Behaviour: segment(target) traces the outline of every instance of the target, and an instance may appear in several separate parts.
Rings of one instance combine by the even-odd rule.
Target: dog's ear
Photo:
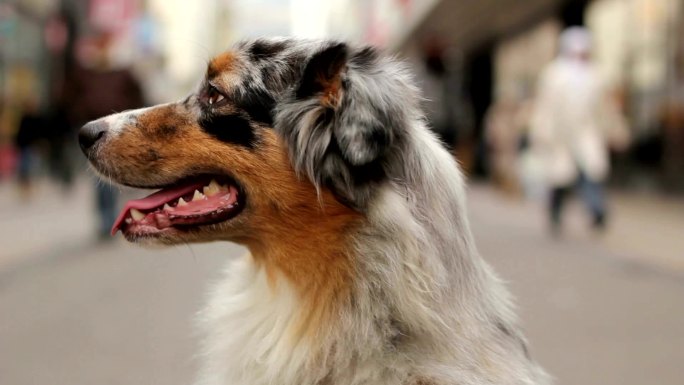
[[[366,207],[375,187],[387,179],[386,161],[388,155],[406,130],[416,109],[412,101],[419,100],[410,85],[405,82],[407,76],[403,68],[393,61],[382,57],[372,48],[354,49],[343,43],[329,43],[317,49],[302,65],[301,75],[290,96],[276,107],[275,128],[286,141],[293,166],[297,172],[307,175],[317,187],[324,186],[330,188],[344,203],[361,210]]]
[[[348,46],[344,43],[337,43],[323,49],[310,58],[305,67],[298,87],[296,93],[296,98],[300,100],[312,97],[316,97],[320,98],[321,104],[325,106],[334,108],[338,105],[340,96],[342,89],[342,77],[346,66],[348,51]]]

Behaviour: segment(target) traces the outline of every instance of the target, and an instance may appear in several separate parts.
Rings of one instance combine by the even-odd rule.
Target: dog
[[[198,317],[205,334],[197,385],[363,385],[423,385],[546,384],[547,374],[532,360],[518,327],[507,290],[478,253],[466,219],[464,180],[455,161],[427,127],[419,106],[421,99],[406,65],[375,48],[334,41],[269,38],[244,41],[211,60],[197,90],[181,101],[111,115],[86,124],[79,132],[79,143],[94,169],[105,178],[130,187],[160,189],[157,193],[127,203],[113,227],[132,242],[171,245],[190,242],[231,241],[247,246],[251,254],[229,263],[224,279],[213,288],[207,308]]]

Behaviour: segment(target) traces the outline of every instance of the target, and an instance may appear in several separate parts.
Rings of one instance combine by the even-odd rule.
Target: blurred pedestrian
[[[516,195],[520,192],[517,169],[520,140],[523,128],[520,126],[518,117],[520,108],[519,104],[515,97],[509,92],[504,94],[494,103],[490,107],[485,116],[485,139],[487,146],[487,152],[491,156],[492,176],[494,184],[507,194]]]
[[[23,199],[27,199],[30,197],[32,185],[32,174],[37,156],[37,145],[43,136],[45,119],[40,113],[38,100],[34,98],[30,98],[23,103],[20,122],[18,129],[14,138],[14,143],[19,155],[17,167],[17,174],[21,197]]]
[[[552,230],[559,231],[563,206],[572,187],[578,185],[582,197],[593,218],[593,227],[600,230],[605,227],[607,211],[603,184],[609,172],[609,142],[626,133],[624,121],[612,106],[600,75],[593,65],[590,57],[591,37],[588,31],[579,27],[572,27],[563,32],[560,38],[559,56],[545,69],[541,77],[531,124],[531,140],[536,154],[541,157],[545,170],[545,178],[550,188],[549,213]]]
[[[45,124],[46,124],[45,138],[48,144],[48,162],[52,176],[60,183],[64,191],[68,191],[71,187],[73,183],[73,169],[70,160],[68,149],[68,145],[74,136],[74,132],[65,107],[61,103],[57,103],[46,116]]]
[[[77,125],[82,125],[89,121],[114,113],[143,106],[143,98],[140,85],[129,68],[114,65],[112,48],[113,38],[109,33],[98,33],[97,35],[81,42],[80,54],[74,68],[67,76],[65,83],[66,100],[71,107],[70,116]],[[114,189],[110,184],[96,183],[96,200],[100,223],[99,232],[101,239],[108,239],[109,229],[116,218],[116,194]]]

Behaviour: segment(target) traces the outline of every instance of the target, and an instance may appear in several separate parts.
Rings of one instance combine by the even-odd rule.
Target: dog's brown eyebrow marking
[[[221,54],[215,57],[209,62],[207,70],[207,78],[212,79],[222,73],[228,72],[235,68],[235,66],[237,59],[235,53],[229,51]]]
[[[245,87],[248,91],[241,97],[235,98],[237,107],[243,110],[253,121],[264,124],[270,127],[273,125],[273,119],[272,112],[275,106],[276,102],[272,96],[262,89],[251,87]]]

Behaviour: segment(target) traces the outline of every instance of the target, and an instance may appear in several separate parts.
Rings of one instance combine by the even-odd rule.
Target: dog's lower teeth
[[[143,213],[138,210],[134,208],[130,210],[131,217],[135,220],[138,221],[142,220],[145,216]]]

